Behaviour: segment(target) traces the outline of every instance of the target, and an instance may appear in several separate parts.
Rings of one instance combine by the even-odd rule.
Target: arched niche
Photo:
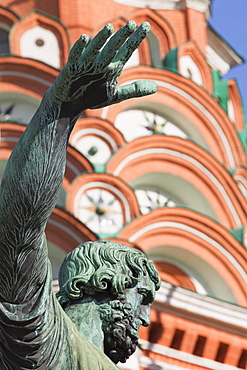
[[[174,201],[176,205],[180,205],[191,208],[199,212],[207,214],[210,217],[217,220],[217,217],[212,207],[208,202],[204,195],[190,183],[184,179],[175,175],[167,173],[155,172],[151,172],[151,173],[143,175],[137,178],[130,182],[130,185],[134,188],[148,188],[161,193]]]
[[[204,215],[199,214],[191,210],[183,208],[168,208],[170,207],[155,210],[134,220],[130,223],[118,234],[118,238],[128,240],[128,242],[133,243],[143,250],[152,260],[156,261],[173,263],[182,269],[190,276],[194,277],[195,281],[198,281],[205,290],[206,294],[212,295],[216,298],[225,300],[245,306],[247,304],[246,289],[246,251],[240,243],[223,227]]]
[[[9,36],[9,31],[8,27],[3,24],[0,21],[0,54],[8,54],[10,53]]]
[[[237,303],[236,299],[233,293],[227,284],[224,279],[209,263],[205,261],[197,255],[189,251],[180,248],[180,246],[174,246],[165,245],[153,248],[146,253],[148,257],[155,262],[168,262],[174,264],[187,273],[191,280],[194,284],[197,292],[200,294],[211,296],[216,298],[225,300],[233,303]]]
[[[161,66],[162,64],[161,57],[160,44],[158,39],[156,35],[151,31],[150,31],[147,37],[147,39],[149,43],[150,52],[152,65],[156,67]]]
[[[170,135],[179,136],[185,138],[187,137],[206,149],[209,149],[206,141],[203,135],[193,123],[187,117],[183,115],[178,111],[173,108],[166,105],[164,100],[164,104],[153,102],[149,102],[137,101],[133,103],[130,103],[126,109],[118,114],[115,119],[114,126],[120,130],[125,137],[125,132],[129,137],[132,133],[133,138],[149,135],[151,131],[140,130],[138,119],[141,113],[145,114],[145,112],[153,114],[153,116],[157,115],[172,124],[180,130],[181,132],[176,133],[176,131],[171,129],[170,131],[165,129],[163,131],[166,135]],[[137,116],[136,112],[139,112],[139,115]],[[140,134],[137,133],[139,128]],[[137,131],[135,135],[135,130]],[[133,112],[133,115],[130,114]]]
[[[189,206],[187,202],[184,206],[188,206],[200,212],[205,213],[209,212],[209,216],[215,218],[207,205],[214,211],[218,221],[228,228],[237,228],[246,223],[246,213],[247,207],[246,202],[236,184],[229,173],[207,152],[190,141],[175,137],[171,137],[163,135],[153,135],[153,136],[139,138],[122,147],[111,159],[107,164],[106,171],[121,178],[125,181],[136,186],[152,184],[152,176],[157,173],[158,178],[154,181],[156,188],[170,182],[163,179],[163,175],[169,174],[174,176],[168,180],[179,178],[177,183],[178,185],[181,178],[190,186],[185,188],[188,192]],[[175,181],[166,189],[163,190],[167,193],[177,198],[177,205],[183,193],[183,181],[180,188],[176,188]],[[193,199],[204,199],[201,209],[197,209],[197,204]],[[137,180],[145,175],[143,184]],[[172,193],[172,187],[178,189],[176,194]]]
[[[36,111],[41,101],[30,96],[13,92],[5,92],[0,94],[0,107],[1,111],[0,116],[0,120],[5,121],[11,120],[22,123],[29,123],[32,117]]]
[[[136,80],[150,79],[156,82],[159,88],[156,94],[141,98],[139,103],[131,102],[137,104],[142,103],[145,107],[151,103],[164,105],[172,109],[173,112],[179,113],[184,118],[184,122],[190,122],[200,134],[200,138],[204,141],[204,145],[192,138],[196,142],[207,149],[223,164],[230,170],[245,163],[245,155],[238,135],[236,130],[230,121],[226,113],[211,96],[203,89],[190,80],[182,76],[170,71],[150,68],[151,67],[137,67],[133,70],[125,70],[119,80],[120,85],[130,83]],[[101,117],[115,122],[117,115],[130,107],[130,102],[126,101],[114,106],[103,108],[100,113]]]
[[[211,94],[213,93],[213,83],[212,74],[207,62],[203,54],[202,54],[195,41],[190,40],[185,42],[184,42],[178,46],[178,72],[186,78],[190,79],[198,85],[202,87],[206,90]]]
[[[69,189],[67,198],[66,209],[93,231],[104,238],[110,235],[115,235],[125,224],[129,222],[140,213],[136,197],[132,188],[130,187],[119,178],[103,173],[91,173],[87,174],[83,174],[75,179]]]

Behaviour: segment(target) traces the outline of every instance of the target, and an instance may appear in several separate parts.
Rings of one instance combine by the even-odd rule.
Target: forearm
[[[45,276],[45,272],[47,261],[47,251],[42,239],[46,223],[56,203],[62,183],[66,164],[66,149],[69,135],[77,117],[70,116],[66,109],[60,104],[51,100],[49,90],[44,97],[39,108],[13,152],[8,162],[2,181],[0,196],[0,251],[1,255],[0,272],[0,292],[6,291],[1,286],[9,274],[8,280],[9,287],[5,293],[6,297],[19,277],[23,281],[30,278],[30,274],[25,275],[25,271],[34,268],[40,270],[32,282],[33,286],[26,289],[31,289],[28,295],[35,291],[35,285],[40,285]],[[23,292],[18,299],[23,298],[27,293]]]

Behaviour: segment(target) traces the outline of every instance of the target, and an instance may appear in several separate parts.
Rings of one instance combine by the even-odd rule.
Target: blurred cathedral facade
[[[48,223],[46,231],[54,278],[54,289],[58,289],[56,281],[59,267],[65,255],[80,243],[88,240],[109,239],[143,250],[156,265],[163,282],[152,307],[150,327],[140,329],[140,348],[122,368],[126,370],[230,370],[247,368],[247,263],[247,166],[246,145],[247,131],[240,94],[236,81],[221,78],[232,67],[243,62],[237,52],[209,25],[211,0],[106,0],[102,1],[76,0],[0,0],[0,177],[3,172],[7,159],[38,106],[45,92],[51,85],[66,61],[70,47],[83,32],[93,37],[107,22],[113,23],[116,31],[132,18],[138,25],[147,20],[151,25],[151,33],[129,60],[119,80],[120,85],[140,79],[154,80],[159,86],[157,94],[139,99],[134,99],[102,109],[84,111],[77,123],[68,146],[67,165],[63,186],[58,203]]]

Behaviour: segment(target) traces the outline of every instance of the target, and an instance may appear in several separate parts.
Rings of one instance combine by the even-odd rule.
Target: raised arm
[[[148,23],[144,23],[133,33],[136,27],[132,20],[107,41],[113,32],[113,26],[109,24],[89,43],[87,35],[82,35],[72,48],[66,65],[56,80],[52,88],[47,91],[38,109],[22,137],[19,141],[8,162],[2,181],[0,197],[0,297],[10,302],[22,302],[31,298],[42,284],[46,276],[47,268],[47,252],[44,235],[44,230],[48,219],[56,203],[62,183],[66,162],[66,149],[70,133],[77,119],[82,111],[89,108],[93,109],[106,106],[127,99],[154,93],[158,87],[151,81],[138,81],[130,85],[117,87],[117,80],[125,64],[130,57],[132,53],[146,36],[150,28]]]

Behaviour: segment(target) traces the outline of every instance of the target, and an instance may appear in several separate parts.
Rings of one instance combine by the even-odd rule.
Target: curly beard
[[[115,300],[101,306],[99,310],[102,323],[102,327],[104,334],[104,353],[115,363],[121,362],[125,362],[135,351],[138,343],[139,336],[137,332],[142,322],[138,319],[134,318],[134,312],[132,308],[131,304],[127,303],[123,300]]]

